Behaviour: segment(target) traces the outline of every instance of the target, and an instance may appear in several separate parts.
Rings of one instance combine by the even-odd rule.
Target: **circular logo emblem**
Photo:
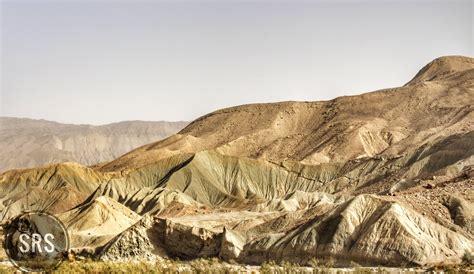
[[[5,242],[4,244],[5,250],[12,264],[22,271],[34,272],[49,271],[57,267],[64,259],[69,248],[69,237],[66,229],[59,219],[54,216],[44,212],[28,212],[19,215],[7,223],[4,228],[5,234]]]

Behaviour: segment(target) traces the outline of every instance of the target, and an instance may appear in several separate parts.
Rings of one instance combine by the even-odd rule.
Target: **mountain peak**
[[[444,76],[455,73],[467,70],[474,69],[474,58],[463,56],[443,56],[433,60],[422,68],[415,76],[412,80],[407,83],[407,85],[422,81],[430,81],[441,78]]]

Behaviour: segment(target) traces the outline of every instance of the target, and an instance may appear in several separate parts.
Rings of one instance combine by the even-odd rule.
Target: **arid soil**
[[[271,261],[310,265],[316,262],[338,266],[362,265],[367,266],[430,266],[467,264],[474,250],[473,206],[474,198],[474,59],[460,56],[440,57],[428,64],[405,86],[320,102],[288,102],[239,106],[216,111],[197,119],[176,134],[133,150],[114,160],[90,167],[69,163],[61,163],[38,168],[7,171],[0,175],[0,209],[4,223],[24,210],[47,210],[62,219],[70,231],[73,245],[71,252],[78,258],[89,257],[105,261],[178,259],[189,260],[217,257],[226,262],[256,265]]]

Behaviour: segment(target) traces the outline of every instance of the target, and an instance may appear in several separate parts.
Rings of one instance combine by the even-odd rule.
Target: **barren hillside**
[[[355,96],[346,96],[323,102],[287,102],[268,104],[245,105],[216,111],[194,121],[179,133],[161,141],[144,146],[104,166],[103,170],[112,170],[121,166],[140,166],[164,157],[181,153],[193,153],[203,150],[214,149],[225,155],[241,156],[278,162],[286,160],[300,161],[311,165],[332,162],[342,162],[352,159],[367,157],[400,155],[412,152],[423,145],[434,142],[455,134],[467,133],[473,128],[474,89],[473,91],[474,63],[472,58],[456,56],[440,58],[425,66],[415,78],[403,87],[377,91]]]
[[[427,65],[405,86],[321,102],[288,102],[239,106],[216,111],[197,119],[177,134],[134,150],[112,161],[89,168],[74,164],[57,164],[41,168],[8,171],[0,175],[0,192],[1,210],[4,223],[23,210],[44,210],[57,214],[67,223],[73,238],[74,253],[105,260],[146,259],[158,256],[185,259],[213,257],[250,264],[259,264],[271,260],[305,264],[314,259],[346,266],[354,262],[364,265],[419,265],[460,264],[465,253],[474,252],[474,111],[474,58],[451,56],[437,59]],[[103,221],[111,230],[95,226]]]

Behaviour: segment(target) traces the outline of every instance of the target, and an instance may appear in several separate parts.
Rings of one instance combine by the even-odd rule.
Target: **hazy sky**
[[[444,55],[473,55],[473,1],[271,1],[94,1],[17,1],[1,1],[1,74],[0,115],[48,119],[62,122],[100,124],[124,120],[191,120],[216,109],[247,103],[292,100],[323,100],[385,88],[403,85],[424,65],[435,58]]]

